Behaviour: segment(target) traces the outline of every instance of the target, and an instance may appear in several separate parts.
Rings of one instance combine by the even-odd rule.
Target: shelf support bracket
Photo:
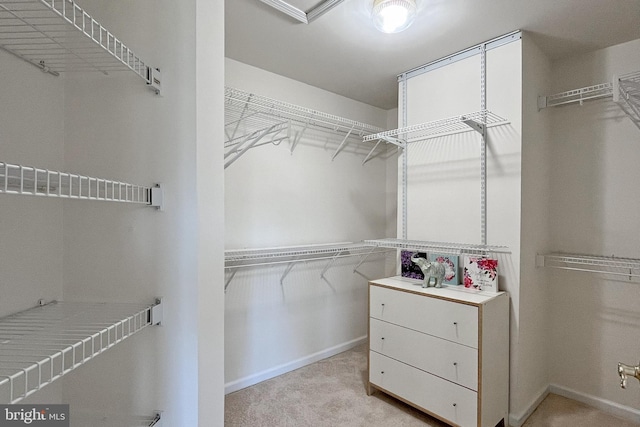
[[[355,125],[354,125],[345,136],[344,138],[335,152],[332,157],[332,161],[334,160],[336,156],[337,156],[344,146],[346,144],[347,140],[353,131],[355,127]]]
[[[486,129],[485,125],[481,123],[474,120],[465,118],[466,117],[462,116],[461,121],[472,129],[483,135],[485,134],[485,129]]]
[[[306,131],[308,127],[309,123],[307,122],[302,130],[296,134],[290,150],[290,154],[292,155],[297,145]]]
[[[324,275],[328,270],[330,267],[336,260],[339,256],[341,252],[342,251],[339,251],[334,254],[334,255],[329,261],[321,273],[320,277],[323,279],[325,278]]]
[[[233,269],[235,270],[232,270],[230,275],[228,279],[225,282],[224,291],[226,294],[227,289],[229,285],[233,279],[238,270],[237,269]]]
[[[289,263],[282,276],[280,280],[280,284],[283,285],[283,282],[286,277],[291,271],[295,265],[295,262],[290,262],[292,263]]]
[[[157,183],[152,188],[151,186],[149,195],[150,195],[149,205],[155,207],[160,211],[164,211],[164,195],[163,188],[162,184]]]
[[[160,298],[156,298],[155,303],[151,308],[150,315],[150,323],[153,325],[161,325],[163,320],[163,298],[159,297]]]
[[[370,251],[366,254],[364,256],[354,268],[353,271],[354,274],[357,270],[366,260],[376,249],[377,247],[375,246],[373,247],[372,247]]]
[[[402,149],[406,149],[406,141],[402,140],[398,138],[394,138],[389,136],[381,136],[381,139],[388,143],[390,143],[397,146]]]
[[[363,162],[362,161],[362,165],[366,164],[372,157],[372,155],[375,151],[379,145],[382,141],[382,139],[378,139],[376,143],[372,149],[365,158]]]

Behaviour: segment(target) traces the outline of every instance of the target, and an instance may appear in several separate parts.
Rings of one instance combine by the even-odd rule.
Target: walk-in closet
[[[81,427],[402,426],[538,427],[548,425],[640,425],[640,259],[637,183],[640,179],[640,2],[636,0],[544,0],[523,4],[499,0],[184,0],[0,0],[0,423]],[[405,21],[389,20],[395,10]]]

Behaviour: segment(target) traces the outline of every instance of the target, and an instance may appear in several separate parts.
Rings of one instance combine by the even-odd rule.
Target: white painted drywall
[[[549,90],[550,62],[534,43],[530,34],[524,33],[522,41],[522,77],[521,98],[522,118],[514,117],[514,121],[521,120],[522,138],[522,152],[520,157],[521,203],[520,213],[521,241],[518,257],[512,256],[514,268],[520,275],[519,292],[511,292],[512,304],[517,308],[518,318],[512,318],[512,322],[517,320],[517,329],[512,323],[511,348],[511,425],[520,425],[537,405],[536,401],[548,387],[549,342],[548,297],[545,270],[535,267],[535,255],[546,251],[548,247],[549,231],[550,149],[549,118],[537,111],[537,96]],[[500,78],[495,82],[500,85]]]
[[[640,132],[612,101],[604,100],[546,110],[552,121],[551,193],[551,246],[552,250],[596,255],[640,258],[638,245],[640,200],[637,185],[640,178]],[[637,332],[640,325],[639,286],[623,278],[617,280],[586,273],[553,270],[549,275],[550,311],[550,379],[553,384],[601,402],[623,406],[622,415],[638,418],[640,406],[640,383],[631,379],[627,390],[621,389],[616,371],[618,361],[636,365],[640,357],[640,343]],[[640,70],[640,39],[631,42],[552,63],[552,93],[608,82],[614,75]],[[630,414],[629,407],[637,412]]]
[[[217,142],[222,138],[224,125],[224,1],[196,0],[196,151],[198,214],[198,414],[198,426],[224,426],[224,295],[223,291],[224,259],[224,239],[222,234],[224,229],[224,191],[223,146]]]
[[[386,159],[378,157],[361,166],[369,150],[361,142],[351,143],[332,160],[340,140],[326,139],[319,143],[307,132],[292,154],[286,141],[277,146],[267,145],[251,149],[225,170],[225,239],[227,249],[255,248],[355,241],[385,237],[387,219]],[[367,333],[367,279],[384,276],[384,258],[372,257],[353,274],[353,269],[359,258],[353,257],[339,260],[320,278],[327,261],[298,262],[280,283],[288,264],[240,269],[230,283],[225,296],[225,366],[227,390],[231,391],[344,349],[364,338]],[[308,108],[385,128],[388,119],[385,111],[231,60],[226,59],[226,85]]]

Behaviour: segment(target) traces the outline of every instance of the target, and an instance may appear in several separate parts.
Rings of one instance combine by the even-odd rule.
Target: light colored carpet
[[[446,427],[447,425],[402,403],[380,392],[368,397],[366,391],[367,346],[362,345],[346,352],[261,383],[227,395],[225,401],[225,427],[358,427]],[[526,421],[523,427],[639,427],[640,424],[618,418],[572,400],[551,393]]]
[[[304,427],[308,426],[321,427],[359,426],[368,427],[404,427],[421,426],[443,427],[447,425],[379,392],[369,397],[366,393],[366,376],[367,360],[366,345],[361,345],[356,348],[253,386],[227,395],[225,401],[225,426],[232,427]]]
[[[619,418],[565,397],[553,394],[549,394],[527,420],[522,427],[638,427],[640,424]]]

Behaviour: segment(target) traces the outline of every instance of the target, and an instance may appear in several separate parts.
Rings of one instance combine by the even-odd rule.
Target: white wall
[[[640,172],[637,166],[640,160],[640,132],[612,101],[607,100],[544,110],[552,119],[553,150],[551,160],[551,248],[556,251],[636,258],[640,257],[638,245],[640,199],[637,190]],[[634,364],[640,359],[640,344],[637,333],[640,323],[640,308],[638,304],[638,284],[627,280],[576,272],[553,270],[550,274],[550,312],[552,353],[550,359],[551,382],[561,389],[593,404],[603,404],[615,409],[619,404],[621,415],[640,420],[640,384],[632,379],[626,391],[620,388],[616,368],[619,361]],[[612,75],[640,70],[640,39],[630,42],[577,57],[554,62],[552,69],[552,93],[612,81]]]
[[[225,170],[225,239],[227,249],[254,248],[343,242],[385,237],[387,221],[386,161],[382,155],[361,166],[369,150],[361,141],[350,144],[331,161],[341,139],[318,137],[308,131],[292,154],[286,141],[277,146],[269,145],[253,148]],[[281,285],[280,280],[288,264],[240,269],[229,285],[225,298],[225,365],[227,390],[231,391],[344,349],[365,338],[367,331],[366,281],[384,275],[384,259],[372,256],[354,275],[352,271],[359,258],[351,257],[338,261],[320,278],[327,261],[297,263]],[[384,128],[388,119],[385,111],[231,60],[226,59],[226,85],[304,107],[375,125]]]
[[[548,248],[549,232],[550,152],[549,119],[537,111],[537,95],[549,91],[550,62],[534,43],[530,34],[524,33],[522,41],[522,101],[521,208],[521,237],[520,258],[512,260],[520,272],[520,290],[512,295],[513,304],[518,307],[518,335],[512,334],[511,380],[511,425],[520,425],[535,408],[541,399],[545,396],[549,381],[548,366],[550,356],[548,308],[549,302],[545,269],[535,268],[535,257],[537,253],[544,253]]]

